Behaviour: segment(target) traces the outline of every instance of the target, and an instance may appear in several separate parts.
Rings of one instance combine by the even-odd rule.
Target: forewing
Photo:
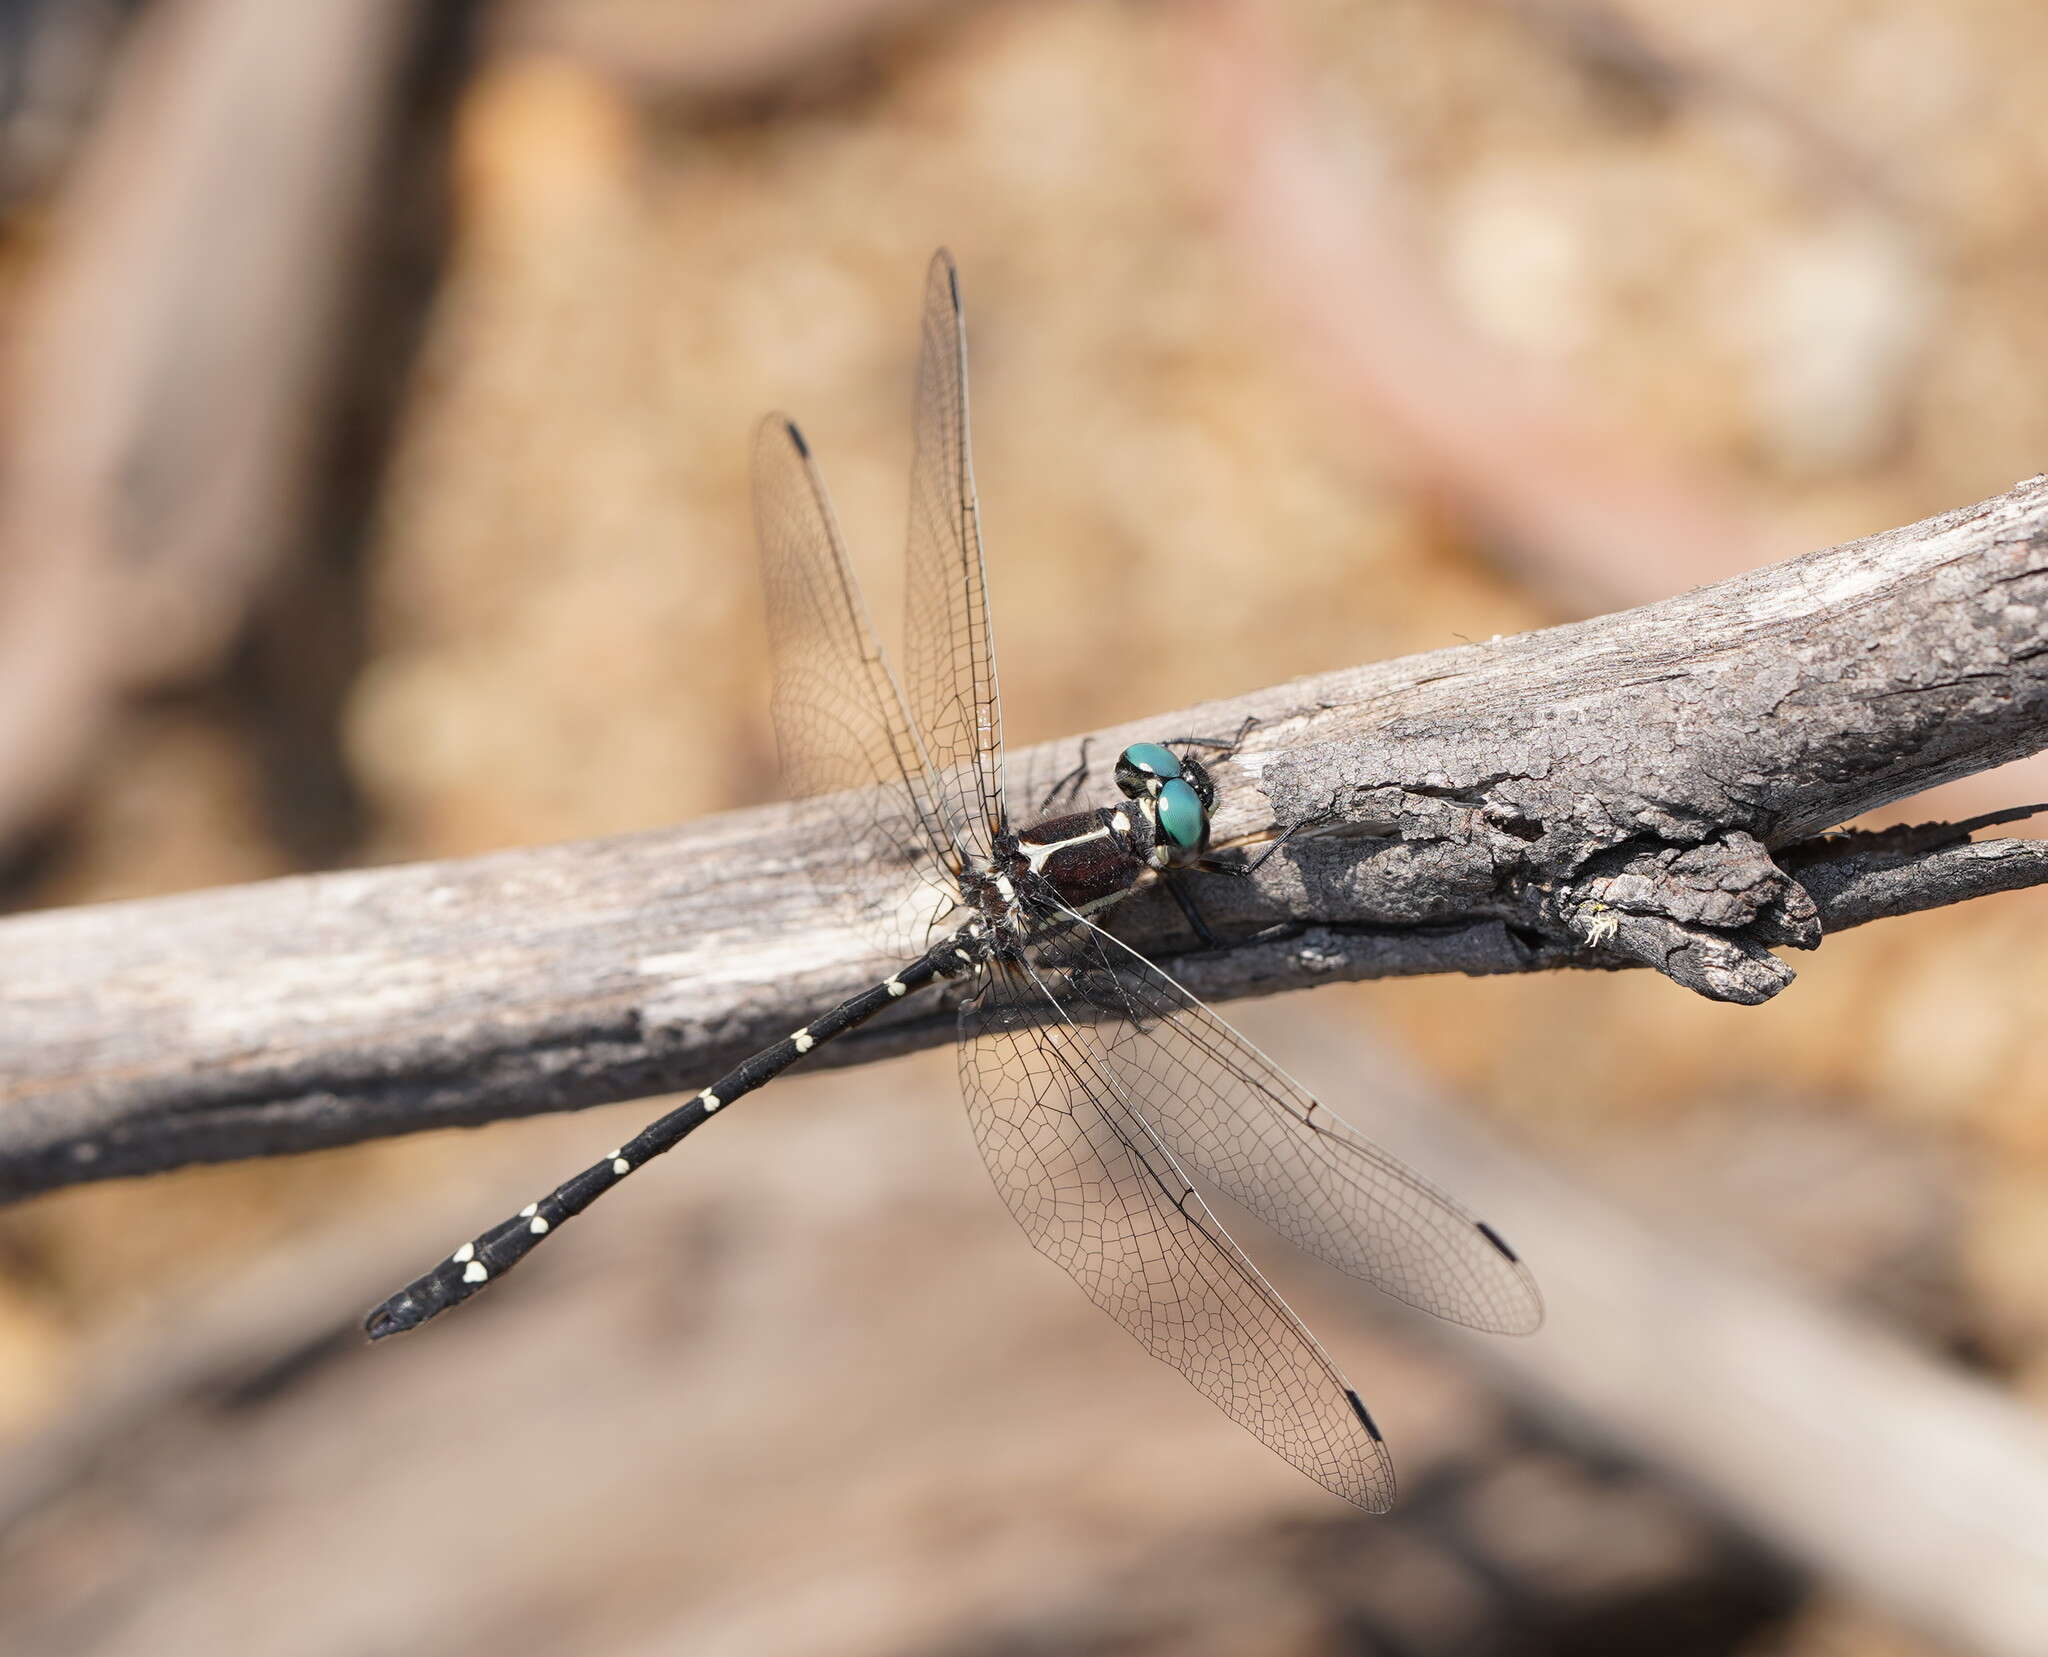
[[[1311,1097],[1257,1049],[1146,959],[1071,911],[1064,926],[1050,930],[1036,952],[1040,969],[1068,1004],[1094,1010],[1098,1040],[1127,1093],[1177,1158],[1298,1247],[1420,1309],[1482,1331],[1526,1334],[1540,1325],[1543,1305],[1533,1277],[1495,1231]]]
[[[1312,1479],[1362,1508],[1383,1512],[1391,1503],[1395,1484],[1390,1458],[1362,1405],[1320,1345],[1224,1231],[1158,1138],[1146,1128],[1088,1031],[1071,1025],[1023,969],[992,963],[981,996],[961,1009],[961,1079],[973,1129],[998,1189],[1036,1248],[1067,1270],[1094,1301],[1239,1424]]]
[[[906,664],[910,710],[932,766],[932,791],[942,825],[975,860],[988,859],[994,829],[1002,825],[1001,722],[970,441],[964,322],[951,254],[941,249],[930,263],[925,294],[915,410],[906,576]]]
[[[904,699],[877,641],[852,573],[821,477],[796,426],[773,414],[758,429],[754,452],[754,502],[775,679],[772,709],[786,785],[830,825],[837,840],[830,871],[813,871],[822,895],[859,922],[878,954],[900,961],[923,952],[935,927],[955,906],[950,836],[943,834]]]

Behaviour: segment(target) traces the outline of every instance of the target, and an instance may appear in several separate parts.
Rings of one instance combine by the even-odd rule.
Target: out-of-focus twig
[[[1394,1313],[1494,1379],[1502,1398],[1545,1415],[1565,1441],[1621,1455],[1710,1503],[1835,1587],[1857,1593],[1971,1657],[2035,1657],[2048,1589],[2048,1430],[2022,1406],[1824,1297],[1787,1270],[1760,1264],[1711,1236],[1691,1236],[1496,1141],[1348,1018],[1336,1023],[1300,1001],[1262,1015],[1331,1106],[1504,1226],[1541,1277],[1550,1313],[1546,1329],[1526,1341],[1471,1336]],[[162,1442],[166,1418],[198,1437],[196,1457],[251,1431],[246,1409],[209,1421],[206,1405],[270,1394],[266,1381],[353,1346],[353,1314],[416,1256],[447,1244],[446,1202],[385,1202],[226,1272],[209,1290],[184,1294],[106,1338],[60,1419],[34,1441],[0,1448],[0,1532],[27,1520],[64,1522],[59,1504],[137,1441]],[[1534,1563],[1554,1557],[1528,1535],[1532,1504],[1560,1523],[1555,1487],[1518,1478],[1512,1461],[1459,1501],[1414,1479],[1391,1525],[1412,1523],[1464,1561],[1493,1560],[1480,1601],[1488,1612],[1535,1614],[1566,1585],[1543,1580]],[[643,1303],[672,1277],[671,1239],[631,1246],[610,1230],[583,1238],[552,1301],[546,1281],[529,1283],[525,1335],[538,1339],[600,1284]],[[818,1246],[822,1226],[872,1227],[916,1204],[972,1202],[971,1193],[855,1182],[831,1222],[777,1216],[773,1202],[799,1202],[794,1180],[743,1211],[785,1250]],[[1317,1327],[1348,1354],[1385,1330],[1385,1302],[1316,1267]],[[436,1346],[460,1382],[488,1375],[510,1346]],[[814,1286],[813,1273],[768,1273],[769,1295]],[[1462,1455],[1499,1448],[1461,1419]],[[1641,1559],[1623,1547],[1603,1556],[1619,1578]],[[514,1184],[545,1177],[550,1163],[539,1155]],[[445,1366],[436,1398],[460,1393]],[[1351,1097],[1335,1079],[1360,1078]]]
[[[626,1650],[868,1652],[1232,1653],[1284,1649],[1465,1650],[1520,1657],[1584,1648],[1650,1650],[1677,1602],[1697,1609],[1686,1632],[1703,1651],[1779,1620],[1802,1584],[1653,1466],[1629,1466],[1490,1398],[1460,1350],[1423,1353],[1369,1296],[1323,1295],[1316,1322],[1400,1419],[1401,1500],[1389,1517],[1359,1515],[1257,1466],[1221,1421],[1160,1430],[1180,1383],[1155,1365],[1116,1362],[1092,1309],[1032,1262],[964,1146],[908,1148],[937,1126],[915,1076],[843,1090],[829,1113],[784,1118],[752,1167],[669,1169],[669,1201],[591,1227],[490,1310],[409,1348],[364,1349],[355,1313],[445,1241],[451,1214],[551,1176],[560,1148],[482,1157],[475,1182],[348,1208],[346,1218],[224,1264],[94,1339],[46,1424],[0,1451],[0,1642],[19,1657],[77,1648],[45,1631],[91,1620],[105,1650],[175,1625],[193,1654],[231,1625],[247,1650],[275,1650],[292,1606],[360,1597],[364,1553],[349,1541],[371,1528],[391,1554],[425,1551],[526,1466],[575,1465],[590,1498],[577,1549],[563,1553],[557,1513],[513,1502],[529,1542],[494,1531],[474,1570],[377,1573],[379,1627],[464,1632],[448,1650],[467,1656],[503,1646],[478,1604],[546,1598],[552,1647],[594,1657]],[[711,1521],[754,1573],[810,1543],[788,1529],[828,1455],[860,1484],[862,1546],[831,1551],[827,1585],[784,1597],[706,1566],[698,1536]],[[977,1551],[995,1567],[932,1594],[929,1512],[967,1502],[1006,1513],[1004,1545]],[[1119,1547],[1082,1544],[1054,1571],[1032,1537],[1100,1515],[1105,1436],[1126,1419],[1151,1429],[1149,1461],[1114,1463]],[[646,1579],[645,1515],[669,1521],[651,1546],[690,1559],[632,1598],[642,1625],[619,1640],[564,1606],[615,1604],[624,1583]],[[425,1480],[397,1423],[437,1418],[446,1398],[473,1401]],[[821,1204],[808,1174],[850,1132],[870,1148],[870,1172]],[[849,1301],[833,1267],[853,1239],[869,1269],[845,1343],[819,1347],[818,1320]],[[789,1620],[735,1637],[723,1614],[733,1600],[793,1599]],[[931,1397],[976,1398],[999,1428],[930,1431]],[[254,1537],[281,1527],[293,1542],[260,1560],[265,1610],[242,1622]],[[821,1395],[832,1376],[832,1410],[806,1409],[822,1442],[773,1428]],[[736,1514],[713,1466],[762,1493],[749,1521]],[[710,1373],[726,1391],[717,1407],[674,1409]],[[680,1294],[693,1313],[681,1326],[664,1319]],[[323,1525],[298,1524],[310,1488]],[[62,1568],[83,1549],[92,1572]]]
[[[310,1236],[283,1241],[204,1288],[191,1289],[118,1325],[83,1351],[77,1367],[84,1381],[69,1394],[62,1415],[34,1437],[0,1445],[0,1539],[89,1475],[94,1464],[159,1419],[198,1398],[227,1397],[328,1344],[350,1347],[360,1343],[358,1309],[437,1246],[446,1222],[427,1204],[390,1201]]]
[[[1421,254],[1422,241],[1391,177],[1342,162],[1316,124],[1314,91],[1286,54],[1272,10],[1251,0],[1208,0],[1185,11],[1184,44],[1196,100],[1190,124],[1225,234],[1256,285],[1283,313],[1337,404],[1367,429],[1395,435],[1417,468],[1529,561],[1533,583],[1576,611],[1594,611],[1723,576],[1792,549],[1726,479],[1714,478],[1601,421],[1564,384],[1478,335],[1458,314]]]
[[[1820,192],[1861,198],[1890,210],[1904,205],[1897,181],[1862,146],[1792,101],[1725,62],[1714,61],[1650,30],[1644,21],[1606,0],[1471,0],[1517,18],[1540,39],[1547,39],[1592,73],[1665,103],[1710,103],[1760,118],[1787,140],[1786,154]]]
[[[1460,1127],[1460,1112],[1379,1052],[1363,1063],[1350,1028],[1343,1053],[1329,1055],[1332,1073],[1373,1077],[1371,1097],[1325,1099],[1508,1229],[1544,1284],[1550,1319],[1531,1341],[1458,1340],[1471,1358],[1598,1437],[1621,1441],[1823,1576],[1972,1657],[2037,1657],[2048,1621],[2048,1424],[2012,1398],[1712,1239],[1681,1236]]]
[[[0,212],[36,198],[62,169],[86,124],[94,101],[101,91],[126,15],[120,0],[19,0],[0,9]]]
[[[16,348],[0,370],[6,462],[0,481],[0,847],[43,820],[75,781],[93,740],[124,692],[188,676],[216,657],[269,577],[286,539],[322,392],[339,356],[335,333],[406,42],[419,14],[402,0],[167,0],[136,24],[102,119],[77,161],[45,255],[9,331]]]
[[[498,45],[563,53],[584,62],[639,96],[657,101],[729,105],[769,96],[783,88],[830,77],[875,44],[917,26],[927,14],[958,7],[962,0],[773,0],[745,5],[688,8],[609,8],[564,4],[559,0],[515,0],[499,17],[494,33]]]
[[[1417,471],[1487,528],[1535,588],[1575,614],[1646,602],[1792,552],[1787,530],[1729,477],[1619,429],[1555,376],[1486,340],[1458,314],[1433,270],[1395,179],[1339,151],[1317,124],[1315,88],[1287,48],[1282,21],[1258,0],[1202,0],[1181,10],[1180,44],[1191,73],[1191,140],[1223,229],[1255,286],[1274,302],[1338,407],[1368,430],[1403,445]],[[1925,815],[1962,815],[2011,798],[2048,792],[2048,762],[2028,758],[2007,769],[1952,783],[1925,802]],[[1541,0],[1496,0],[1566,28],[1572,11]]]

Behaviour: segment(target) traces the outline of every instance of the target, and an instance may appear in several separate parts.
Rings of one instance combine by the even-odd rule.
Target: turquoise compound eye
[[[1164,746],[1151,743],[1138,743],[1126,748],[1118,758],[1115,769],[1118,786],[1127,797],[1140,799],[1156,793],[1163,782],[1181,777],[1183,773],[1182,761]]]
[[[1157,797],[1157,816],[1160,830],[1173,845],[1183,851],[1198,851],[1206,842],[1208,835],[1207,811],[1191,785],[1177,777],[1163,785]]]
[[[1171,751],[1160,745],[1151,743],[1139,743],[1126,748],[1120,760],[1120,767],[1128,767],[1146,775],[1161,779],[1178,778],[1181,773],[1181,762]]]

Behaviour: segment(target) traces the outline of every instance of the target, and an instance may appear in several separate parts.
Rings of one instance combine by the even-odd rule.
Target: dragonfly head
[[[1125,795],[1146,805],[1168,857],[1176,862],[1198,858],[1206,849],[1210,832],[1209,813],[1215,802],[1214,784],[1205,768],[1191,758],[1182,758],[1160,744],[1138,743],[1125,749],[1116,763],[1117,784]]]

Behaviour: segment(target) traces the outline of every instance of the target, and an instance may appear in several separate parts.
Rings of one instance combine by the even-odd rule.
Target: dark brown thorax
[[[1057,817],[1032,826],[1018,834],[1018,850],[1030,873],[1049,883],[1064,903],[1084,911],[1128,892],[1147,877],[1154,835],[1144,812],[1134,803]]]

